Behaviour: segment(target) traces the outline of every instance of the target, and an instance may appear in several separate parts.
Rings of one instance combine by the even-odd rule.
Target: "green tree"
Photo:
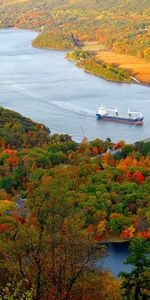
[[[125,264],[130,264],[133,268],[131,272],[129,273],[125,272],[121,272],[120,275],[122,277],[123,281],[122,286],[124,299],[129,300],[148,300],[150,297],[150,259],[149,255],[150,251],[150,242],[147,240],[143,238],[136,238],[136,239],[132,241],[130,246],[129,249],[131,253],[125,262]]]

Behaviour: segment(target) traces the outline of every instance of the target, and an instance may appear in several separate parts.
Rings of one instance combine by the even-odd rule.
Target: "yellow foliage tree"
[[[15,207],[15,203],[9,200],[1,200],[0,203],[0,215],[4,214],[7,210],[11,210]]]

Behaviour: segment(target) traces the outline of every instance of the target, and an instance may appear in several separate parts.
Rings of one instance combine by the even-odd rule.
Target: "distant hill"
[[[18,3],[26,2],[29,0],[0,0],[0,7],[12,5]]]
[[[123,11],[142,11],[149,8],[150,5],[149,0],[141,0],[143,1],[137,0],[84,0],[73,0],[59,1],[55,0],[54,2],[58,4],[67,3],[70,5],[80,7],[78,6],[82,7],[91,8],[97,6],[103,10],[115,10],[120,9]],[[49,2],[51,1],[46,1]]]
[[[39,0],[0,0],[0,6],[5,6],[12,5],[18,3],[29,2],[34,5],[35,8],[41,4],[42,5],[53,5],[53,7],[57,8],[61,8],[61,6],[65,6],[69,8],[74,7],[78,8],[93,9],[98,8],[102,10],[116,11],[118,10],[124,12],[135,12],[140,13],[146,10],[147,8],[149,11],[150,5],[149,0],[141,0],[143,1],[137,0],[87,0]]]

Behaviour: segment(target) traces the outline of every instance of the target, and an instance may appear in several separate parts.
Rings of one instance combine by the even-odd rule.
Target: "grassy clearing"
[[[84,46],[82,48],[83,51],[90,51],[94,52],[101,51],[106,49],[104,45],[102,43],[96,42],[84,42]]]
[[[111,51],[101,51],[96,55],[96,59],[97,59],[104,62],[104,63],[111,64],[115,66],[119,66],[119,68],[123,69],[129,72],[130,75],[133,76],[142,83],[149,84],[150,84],[150,63],[147,63],[143,60],[133,56],[115,53]]]

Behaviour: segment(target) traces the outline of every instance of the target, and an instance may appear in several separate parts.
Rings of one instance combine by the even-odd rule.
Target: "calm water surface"
[[[112,243],[110,242],[105,244],[107,247],[107,256],[102,260],[96,262],[96,267],[99,268],[105,269],[112,272],[115,276],[118,276],[121,271],[123,271],[127,272],[131,271],[131,266],[126,264],[124,264],[124,262],[129,254],[130,253],[128,249],[129,245],[130,244],[126,242],[122,243]]]
[[[102,79],[86,73],[81,69],[75,67],[73,63],[64,59],[65,52],[42,50],[31,47],[31,41],[38,34],[30,31],[19,31],[11,29],[9,30],[0,30],[0,105],[19,112],[28,117],[32,118],[36,121],[44,123],[54,132],[61,132],[71,134],[75,140],[80,141],[82,137],[81,126],[85,134],[89,139],[93,139],[97,137],[104,139],[108,137],[115,141],[124,138],[127,142],[131,142],[149,137],[150,135],[150,88],[133,84],[123,84],[108,82]],[[140,127],[132,125],[120,124],[109,122],[97,121],[95,115],[97,107],[101,104],[111,107],[118,107],[121,114],[125,114],[129,107],[134,110],[142,111],[145,118],[145,122],[144,126]]]
[[[54,132],[70,133],[76,141],[81,141],[82,137],[81,126],[85,134],[89,139],[93,139],[97,137],[104,139],[108,137],[115,141],[124,138],[127,142],[131,142],[149,137],[150,121],[150,88],[148,87],[131,84],[123,84],[108,82],[104,80],[86,73],[81,69],[75,67],[74,64],[64,59],[65,53],[58,51],[51,51],[36,49],[31,46],[32,39],[36,37],[37,33],[29,31],[20,31],[9,29],[11,30],[0,30],[0,106],[14,110],[39,122],[45,123]],[[97,121],[95,117],[96,110],[100,103],[109,107],[114,107],[118,106],[120,113],[126,113],[128,108],[135,109],[143,112],[145,119],[145,125],[141,127],[122,124],[118,124],[109,122]],[[128,266],[123,266],[123,262],[128,254],[127,246],[109,243],[108,248],[109,256],[101,262],[97,262],[97,266],[102,266],[109,269],[116,275],[122,270],[128,269]]]

